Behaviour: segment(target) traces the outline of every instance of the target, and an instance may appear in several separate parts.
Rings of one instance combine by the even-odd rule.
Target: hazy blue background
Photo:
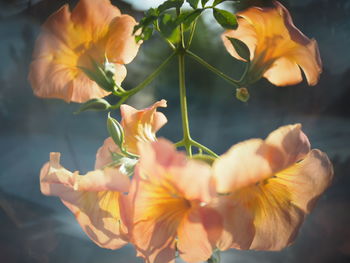
[[[251,100],[245,104],[234,99],[234,88],[191,60],[187,60],[187,79],[191,128],[194,138],[207,145],[219,153],[224,153],[233,143],[254,137],[266,137],[270,131],[284,124],[301,122],[314,148],[319,148],[328,153],[335,166],[335,177],[334,184],[321,199],[313,213],[307,218],[294,245],[280,252],[229,251],[223,254],[223,263],[273,262],[350,262],[350,190],[350,109],[349,105],[350,91],[350,18],[350,0],[291,0],[283,1],[292,13],[295,23],[305,34],[318,40],[324,67],[320,82],[316,87],[308,87],[305,83],[292,87],[276,88],[264,80],[251,88]],[[34,97],[27,81],[27,75],[34,41],[38,34],[42,22],[65,2],[73,3],[77,1],[45,0],[28,1],[20,0],[0,0],[0,263],[22,262],[127,263],[139,262],[132,247],[128,246],[117,251],[101,249],[88,240],[68,210],[54,197],[46,197],[40,194],[38,173],[43,163],[48,160],[50,151],[59,151],[63,154],[62,162],[67,168],[84,172],[92,169],[96,151],[107,136],[105,128],[106,113],[85,113],[78,115],[71,114],[78,108],[77,104],[67,104],[58,100],[44,100]],[[159,136],[164,136],[174,141],[180,139],[181,132],[177,82],[177,66],[175,62],[147,88],[128,102],[139,109],[161,98],[168,100],[168,108],[163,110],[170,122],[159,132]],[[225,51],[219,37],[222,30],[211,23],[211,15],[207,13],[199,24],[200,34],[196,34],[192,50],[234,78],[242,68],[242,64],[233,60]],[[132,88],[142,81],[170,53],[169,49],[157,36],[143,45],[137,58],[128,68],[129,74],[124,84],[124,88]],[[142,14],[141,10],[152,5],[152,0],[112,1],[125,12],[140,18]],[[119,119],[119,111],[113,114]]]

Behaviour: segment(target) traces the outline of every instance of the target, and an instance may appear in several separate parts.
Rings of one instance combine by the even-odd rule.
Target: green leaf
[[[194,10],[195,9],[198,7],[199,0],[186,0]]]
[[[79,114],[80,113],[88,110],[97,111],[107,110],[111,106],[106,100],[102,99],[92,99],[88,101],[81,105],[77,112],[75,112],[75,114]]]
[[[215,6],[227,0],[215,0],[213,4],[213,6]]]
[[[111,117],[110,118],[110,113],[108,113],[107,124],[107,129],[109,134],[117,145],[122,149],[123,149],[124,137],[124,132],[122,127],[120,123],[115,119]]]
[[[161,13],[169,9],[174,8],[181,8],[182,4],[183,6],[184,0],[168,0],[166,1],[157,8],[158,12]]]
[[[213,14],[216,20],[220,25],[226,29],[236,29],[238,26],[237,19],[235,15],[225,10],[214,8],[213,10]]]
[[[241,101],[243,102],[247,102],[249,100],[250,96],[248,89],[244,88],[237,88],[236,91],[236,98]]]
[[[232,45],[235,49],[237,53],[239,56],[247,61],[250,61],[250,51],[246,44],[240,40],[238,39],[227,37],[230,41]]]
[[[197,9],[187,13],[183,13],[178,17],[176,21],[177,25],[181,25],[179,24],[183,23],[185,24],[185,26],[189,26],[194,20],[198,18],[203,11],[203,9]]]
[[[175,20],[171,14],[164,14],[160,17],[159,22],[159,28],[162,34],[166,37],[167,37],[171,36],[173,32],[177,26],[177,25],[175,22]]]
[[[202,6],[203,7],[205,7],[206,3],[210,0],[201,0]]]

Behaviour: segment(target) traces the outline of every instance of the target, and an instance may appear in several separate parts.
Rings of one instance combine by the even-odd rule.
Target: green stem
[[[192,23],[189,39],[187,45],[187,49],[191,46],[193,39],[197,23],[197,19]]]
[[[188,116],[187,101],[186,93],[185,78],[185,56],[183,52],[179,52],[178,56],[179,64],[179,80],[180,98],[181,114],[182,118],[183,136],[183,145],[185,148],[189,156],[192,156],[192,150],[190,142],[191,140],[190,133]]]
[[[186,54],[188,55],[202,65],[207,68],[211,71],[219,76],[231,84],[237,87],[240,87],[240,82],[228,76],[216,68],[211,65],[207,62],[195,54],[188,50],[186,50]]]
[[[169,63],[171,60],[176,54],[176,52],[173,52],[155,71],[151,74],[141,83],[136,87],[132,89],[125,92],[124,96],[131,96],[135,94],[144,88],[152,82],[161,72]]]
[[[193,147],[194,146],[203,151],[206,152],[212,156],[216,158],[220,157],[214,152],[205,146],[193,140],[191,140],[190,143]]]
[[[116,109],[118,109],[120,106],[122,104],[130,97],[140,91],[152,82],[162,71],[169,63],[176,54],[176,52],[173,52],[154,72],[147,77],[144,81],[134,88],[130,90],[126,91],[122,94],[122,98],[120,99],[118,103],[110,107],[111,110]]]

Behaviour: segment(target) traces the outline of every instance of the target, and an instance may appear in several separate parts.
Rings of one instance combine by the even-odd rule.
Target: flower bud
[[[243,102],[247,102],[249,100],[250,96],[249,92],[247,88],[237,88],[236,91],[236,98],[239,100]]]

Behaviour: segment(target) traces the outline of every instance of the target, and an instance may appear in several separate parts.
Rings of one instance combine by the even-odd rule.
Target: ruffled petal
[[[125,134],[125,146],[129,152],[138,154],[137,143],[141,141],[146,142],[153,141],[157,140],[155,135],[158,130],[167,123],[167,119],[163,113],[156,111],[158,107],[167,107],[166,100],[162,100],[155,103],[148,108],[141,110],[137,110],[130,106],[126,105],[121,105],[120,109],[121,111],[122,119],[121,123],[123,127]]]
[[[40,184],[42,193],[46,195],[54,195],[60,197],[62,202],[70,209],[75,216],[78,222],[89,237],[98,245],[105,248],[115,249],[127,244],[127,239],[123,230],[123,225],[121,221],[119,207],[119,191],[127,191],[129,186],[129,179],[115,169],[111,168],[90,172],[83,176],[70,172],[61,166],[59,162],[60,157],[60,153],[51,153],[50,162],[44,165],[40,173]]]
[[[241,188],[260,181],[271,176],[274,173],[267,157],[270,152],[270,148],[265,144],[263,140],[257,139],[252,139],[237,144],[230,148],[228,152],[219,157],[213,164],[213,174],[216,180],[217,188],[217,192],[222,193],[229,193]]]
[[[98,150],[96,154],[95,169],[100,169],[107,165],[113,161],[111,152],[112,153],[119,153],[120,151],[119,147],[116,145],[112,138],[113,137],[107,137],[109,138],[105,139],[103,144]]]
[[[274,148],[270,151],[269,160],[273,168],[274,166],[274,171],[278,171],[286,168],[298,161],[304,158],[310,150],[310,143],[307,137],[303,132],[299,123],[294,125],[289,125],[283,126],[277,129],[269,134],[265,141],[268,145]]]

